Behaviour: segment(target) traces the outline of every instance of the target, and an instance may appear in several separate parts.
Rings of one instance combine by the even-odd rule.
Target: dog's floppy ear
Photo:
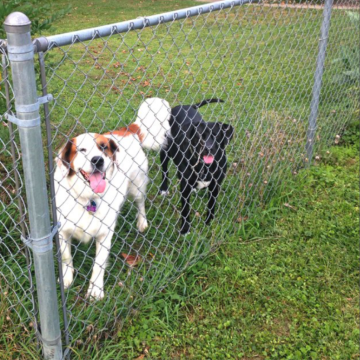
[[[212,133],[215,137],[218,144],[223,148],[229,143],[233,136],[234,130],[233,126],[219,122],[213,123],[208,123],[211,128]]]
[[[220,123],[219,124],[221,128],[222,133],[223,131],[223,142],[224,148],[229,143],[232,138],[234,133],[234,127],[228,124]]]
[[[75,172],[72,166],[73,164],[74,158],[75,160],[77,150],[76,145],[76,138],[74,138],[70,140],[69,139],[65,146],[61,148],[57,157],[56,162],[58,167],[60,168],[62,173],[64,177],[69,176],[71,176],[75,174]]]

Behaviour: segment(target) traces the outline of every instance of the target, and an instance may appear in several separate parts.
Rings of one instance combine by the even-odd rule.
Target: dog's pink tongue
[[[206,164],[210,164],[214,161],[214,157],[211,155],[205,155],[204,157],[203,155],[203,159],[205,163]]]
[[[103,193],[105,190],[106,186],[106,182],[103,178],[103,174],[101,173],[94,173],[96,174],[91,174],[89,178],[90,182],[90,186],[92,190],[96,193]]]

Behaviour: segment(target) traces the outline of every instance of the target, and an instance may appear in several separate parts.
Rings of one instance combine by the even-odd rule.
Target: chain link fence
[[[37,310],[34,294],[34,289],[32,275],[32,258],[29,250],[20,239],[28,233],[28,225],[26,219],[26,208],[24,182],[22,175],[21,152],[18,142],[18,128],[9,122],[5,122],[2,115],[1,124],[1,145],[0,156],[1,174],[0,191],[1,195],[0,206],[0,227],[1,231],[0,244],[0,291],[1,300],[0,311],[5,324],[11,326],[19,324],[28,335],[33,336],[32,327],[36,328]],[[2,76],[0,84],[1,108],[2,114],[11,109],[11,105],[14,101],[13,93],[9,80],[9,64],[6,54],[2,52]]]
[[[257,3],[249,1],[226,1],[87,30],[35,39],[35,69],[38,95],[45,96],[41,128],[46,164],[49,206],[53,225],[60,221],[60,232],[54,237],[57,302],[61,313],[60,325],[66,357],[71,347],[82,346],[112,335],[121,329],[126,317],[139,313],[142,302],[148,301],[189,266],[216,248],[228,235],[235,234],[254,210],[266,206],[285,181],[321,156],[321,148],[338,143],[347,124],[359,115],[359,2],[337,2],[332,10],[328,36],[321,38],[325,18],[330,16],[332,1],[327,1],[328,14],[320,2],[292,6],[282,3]],[[28,201],[25,196],[22,155],[18,127],[5,119],[4,114],[15,114],[15,99],[7,43],[2,41],[2,75],[0,87],[1,125],[0,259],[1,311],[6,318],[5,324],[19,324],[31,337],[36,333],[44,342],[44,334],[39,327],[34,289],[36,284],[33,254],[21,239],[29,235]],[[220,99],[224,102],[209,103],[196,110],[206,122],[229,125],[226,144],[220,149],[223,138],[207,124],[197,136],[198,123],[190,136],[184,126],[174,126],[182,114],[174,112],[174,106],[198,104],[206,99]],[[122,159],[116,170],[123,177],[112,181],[98,162],[99,153],[112,168],[115,155]],[[319,65],[319,44],[325,41],[327,48],[319,83],[314,83]],[[166,155],[173,157],[168,170],[169,188],[162,186],[163,167]],[[146,113],[138,111],[146,99],[162,98],[157,108],[146,105]],[[227,176],[220,180],[208,170],[213,165]],[[144,136],[153,139],[159,146],[140,146]],[[197,174],[197,184],[188,189],[191,176],[183,175],[189,171]],[[226,148],[226,165],[216,165],[218,153],[224,154]],[[212,196],[215,192],[210,182],[220,185],[215,208]],[[208,208],[215,209],[215,219],[207,226]],[[184,215],[190,226],[190,233],[184,236]],[[101,174],[104,179],[85,169],[86,163]],[[309,124],[309,117],[315,106],[315,123]],[[321,94],[319,104],[313,99],[317,91]],[[107,240],[100,236],[105,226]],[[70,173],[74,182],[65,182]],[[193,155],[202,161],[192,163]],[[191,111],[187,108],[185,117],[189,118]],[[183,210],[189,202],[191,210]],[[211,137],[216,144],[207,144]],[[136,121],[137,128],[128,126]]]

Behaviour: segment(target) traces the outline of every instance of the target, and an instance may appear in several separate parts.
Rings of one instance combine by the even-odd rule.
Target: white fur
[[[158,98],[147,98],[141,105],[138,111],[137,118],[135,122],[140,128],[142,133],[146,134],[142,144],[144,148],[155,150],[159,150],[161,146],[163,146],[166,140],[166,133],[170,131],[170,125],[169,121],[171,113],[171,109],[169,104],[166,100]]]
[[[94,141],[94,134],[89,133],[80,135],[75,139],[78,151],[73,164],[75,175],[68,176],[69,170],[58,157],[56,170],[54,174],[58,220],[61,224],[59,233],[62,261],[62,267],[64,287],[68,288],[72,283],[74,270],[71,252],[71,242],[72,237],[85,244],[95,237],[96,243],[96,255],[87,296],[93,299],[102,299],[104,295],[104,276],[106,263],[110,252],[112,238],[120,210],[128,194],[134,199],[138,208],[137,227],[140,232],[144,231],[148,226],[145,211],[145,201],[148,167],[148,160],[142,148],[159,149],[169,127],[170,107],[166,101],[156,98],[147,100],[140,106],[137,122],[145,139],[141,145],[138,135],[119,136],[112,134],[105,137],[115,140],[119,148],[114,162],[97,147]],[[106,187],[104,192],[100,194],[94,193],[79,171],[81,169],[89,173],[92,171],[90,161],[93,156],[101,156],[105,159],[106,177]],[[86,207],[93,199],[97,204],[97,211],[93,213],[87,212]],[[79,151],[81,148],[86,149],[86,153]]]
[[[207,188],[210,184],[211,181],[198,181],[197,184],[197,188],[195,189],[200,190],[204,188]]]

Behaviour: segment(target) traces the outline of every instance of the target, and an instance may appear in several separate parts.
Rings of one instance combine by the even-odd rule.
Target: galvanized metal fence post
[[[62,349],[56,288],[56,282],[52,246],[52,240],[55,229],[51,229],[50,222],[48,197],[46,183],[44,159],[40,125],[39,104],[48,100],[43,98],[38,99],[36,88],[34,61],[34,48],[30,34],[30,27],[31,23],[27,16],[18,12],[9,15],[4,23],[8,41],[8,54],[11,66],[15,99],[16,117],[10,114],[6,116],[8,120],[18,125],[20,140],[25,181],[30,229],[30,238],[23,240],[33,250],[41,329],[40,339],[43,343],[44,359],[62,359]]]
[[[321,33],[319,43],[319,49],[317,59],[316,72],[315,70],[312,98],[310,109],[309,123],[307,133],[306,151],[307,155],[307,166],[310,166],[312,159],[313,153],[314,141],[316,129],[320,95],[324,66],[326,51],[328,36],[330,25],[331,15],[333,0],[325,0],[323,15],[323,19],[321,29]]]

